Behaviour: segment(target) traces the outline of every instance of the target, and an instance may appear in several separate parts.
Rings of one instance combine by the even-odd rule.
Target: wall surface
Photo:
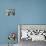
[[[10,31],[11,32],[18,32],[17,29],[17,24],[46,24],[46,0],[0,0],[0,44],[4,44],[8,43],[8,41],[7,37]],[[7,9],[8,8],[15,8],[16,14],[15,16],[6,16],[5,13],[5,9]],[[16,41],[17,43],[17,40]]]

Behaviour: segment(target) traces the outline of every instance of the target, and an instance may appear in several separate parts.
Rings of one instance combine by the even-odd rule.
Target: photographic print
[[[5,11],[5,15],[10,16],[15,16],[15,9],[6,9]]]

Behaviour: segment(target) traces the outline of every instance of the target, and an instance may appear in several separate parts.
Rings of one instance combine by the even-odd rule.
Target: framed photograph
[[[8,16],[15,16],[15,9],[6,9],[5,11],[5,15]]]

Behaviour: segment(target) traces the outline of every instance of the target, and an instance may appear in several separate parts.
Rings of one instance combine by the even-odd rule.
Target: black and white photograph
[[[6,9],[5,14],[7,16],[15,16],[15,9]]]

